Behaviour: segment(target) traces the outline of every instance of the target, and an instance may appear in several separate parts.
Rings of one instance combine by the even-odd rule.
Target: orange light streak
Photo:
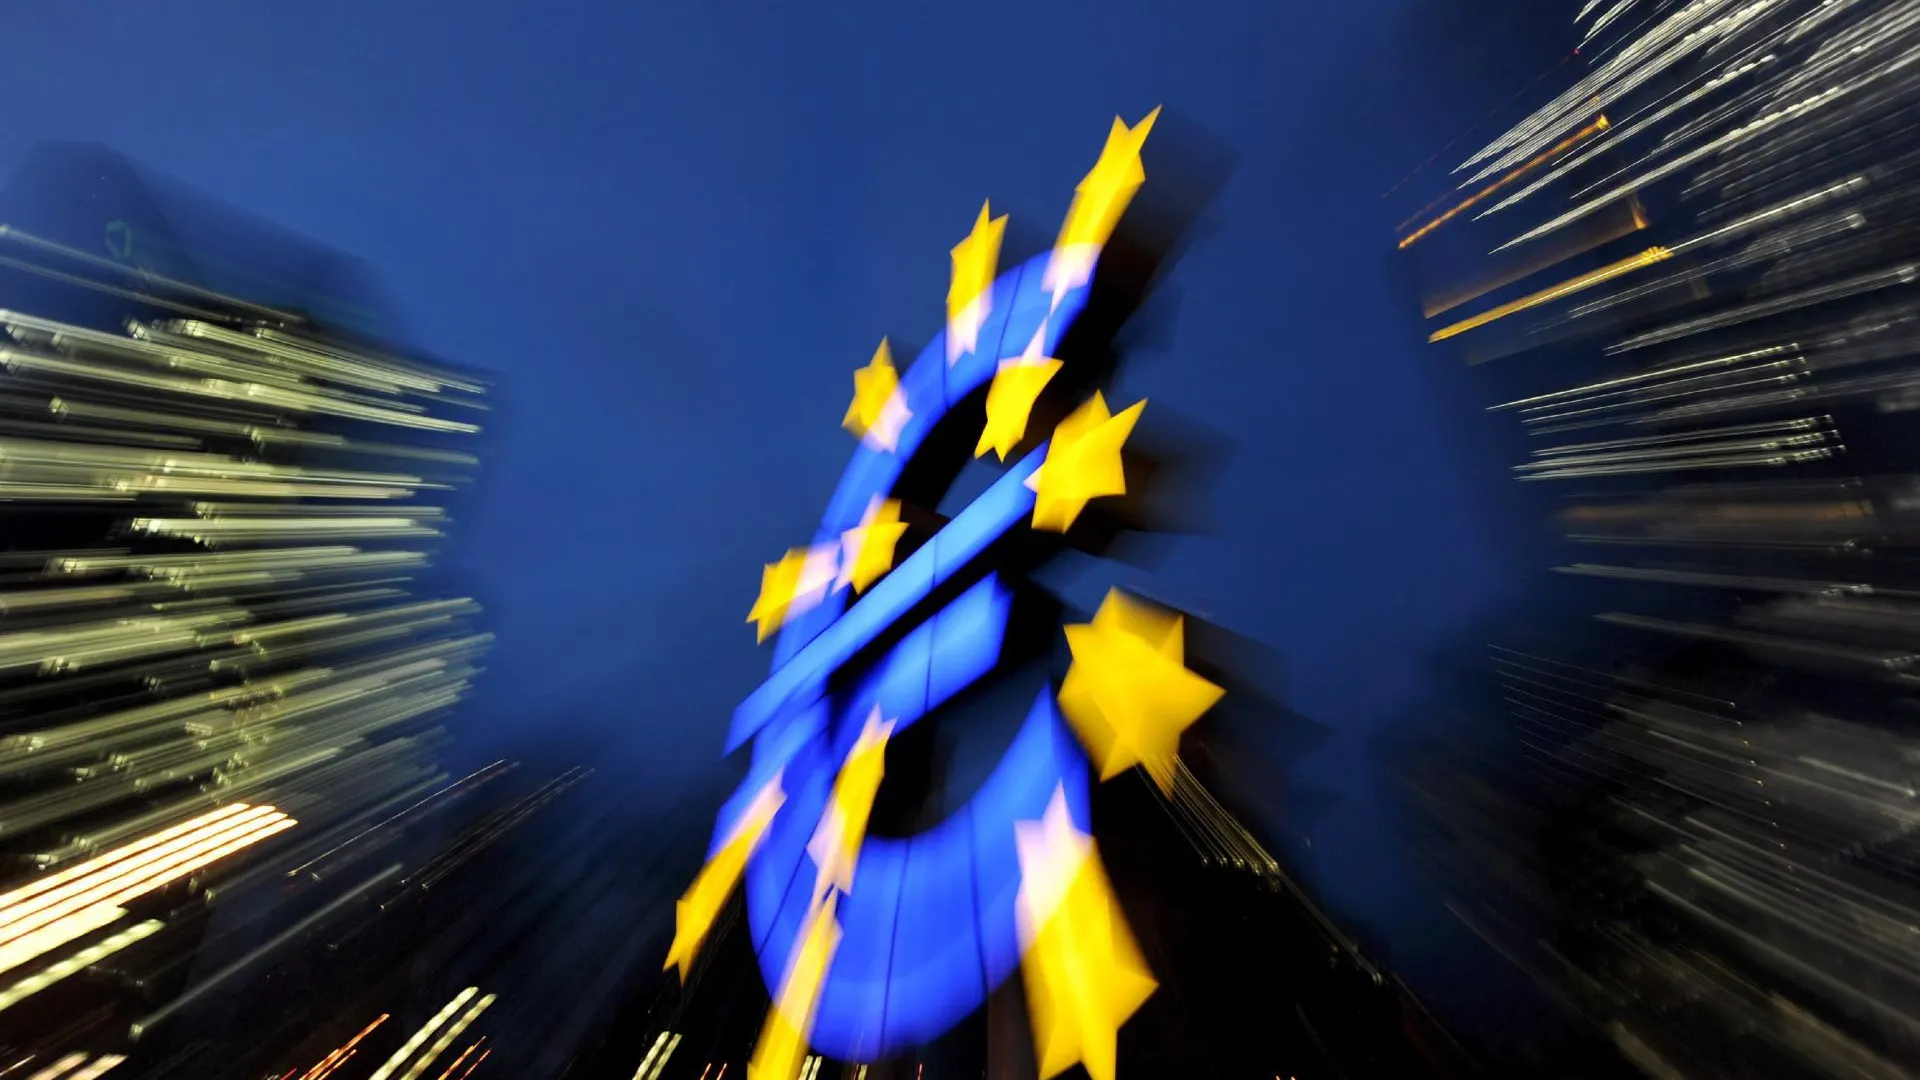
[[[482,1036],[462,1052],[439,1076],[436,1080],[448,1080],[456,1069],[486,1041],[486,1037]]]
[[[1398,249],[1403,250],[1452,219],[1546,162],[1562,154],[1581,142],[1608,129],[1611,125],[1603,113],[1592,123],[1551,148],[1543,152],[1468,198],[1403,239],[1397,245]]]
[[[357,1055],[359,1047],[350,1050],[314,1079],[319,1080],[330,1075],[348,1062],[353,1056]]]
[[[383,1013],[353,1037],[302,1074],[300,1080],[318,1080],[335,1067],[370,1033],[390,1018],[390,1014]]]
[[[465,1080],[491,1053],[493,1047],[488,1047],[461,1075],[460,1080]]]

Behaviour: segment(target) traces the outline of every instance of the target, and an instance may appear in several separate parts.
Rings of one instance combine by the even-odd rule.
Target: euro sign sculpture
[[[1054,248],[996,275],[1002,219],[983,206],[972,232],[954,251],[947,327],[900,373],[885,342],[859,373],[844,424],[860,441],[810,544],[767,567],[751,619],[774,641],[771,674],[733,712],[726,751],[751,750],[749,774],[719,813],[706,868],[681,902],[670,965],[685,971],[736,881],[744,886],[750,941],[774,1003],[750,1072],[791,1080],[808,1050],[848,1062],[873,1061],[938,1038],[974,1010],[1016,969],[1041,935],[1035,897],[1055,906],[1104,883],[1084,836],[1089,830],[1090,746],[1106,776],[1127,733],[1110,730],[1094,741],[1078,715],[1070,726],[1050,684],[1035,697],[996,766],[959,809],[912,837],[870,836],[865,832],[891,739],[996,672],[1014,608],[1014,591],[991,553],[1018,530],[1066,533],[1090,501],[1127,492],[1121,450],[1145,402],[1114,414],[1097,391],[1046,432],[1026,431],[1035,405],[1063,365],[1054,352],[1086,308],[1102,249],[1144,176],[1139,154],[1159,110],[1131,127],[1116,119],[1099,162],[1081,184]],[[896,563],[894,549],[907,532],[895,493],[936,430],[949,447],[957,431],[980,457],[993,450],[1005,465],[997,479]],[[1115,907],[1119,996],[1103,1033],[1037,1033],[1043,1073],[1051,1074],[1080,1059],[1101,1080],[1112,1074],[1112,1032],[1154,988]],[[1035,878],[1043,831],[1057,849],[1046,885]],[[1061,701],[1097,715],[1097,696],[1081,689]]]

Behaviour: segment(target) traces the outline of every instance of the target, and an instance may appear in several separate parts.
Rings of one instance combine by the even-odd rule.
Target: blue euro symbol
[[[766,985],[777,988],[811,900],[814,869],[806,850],[841,764],[875,706],[902,730],[990,672],[1000,659],[1013,593],[991,572],[928,617],[916,611],[938,587],[964,573],[993,542],[1031,517],[1035,493],[1024,485],[1047,454],[1043,444],[1018,462],[849,607],[842,592],[788,622],[776,640],[772,673],[733,713],[727,750],[752,743],[750,773],[719,815],[710,856],[725,840],[756,793],[778,772],[788,798],[744,872],[749,931]],[[964,807],[912,838],[868,837],[861,850],[853,889],[838,908],[843,935],[822,988],[810,1041],[815,1051],[843,1061],[872,1061],[937,1038],[971,1013],[1018,965],[1021,953],[1014,905],[1020,884],[1014,822],[1041,819],[1055,790],[1063,790],[1077,827],[1088,828],[1088,761],[1057,713],[1050,688],[1042,690],[1005,753]],[[861,444],[840,481],[814,540],[831,544],[860,521],[872,497],[889,495],[915,453],[950,410],[991,379],[1002,356],[1018,355],[1039,332],[1048,356],[1085,306],[1086,285],[1055,300],[1040,284],[1049,256],[1043,253],[998,278],[976,350],[948,364],[943,336],[935,338],[902,377],[900,387],[912,414],[892,452]],[[829,679],[883,636],[898,638],[849,690],[829,691]]]

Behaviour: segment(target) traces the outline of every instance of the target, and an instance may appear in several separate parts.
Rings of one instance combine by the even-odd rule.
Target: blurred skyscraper
[[[477,607],[433,578],[435,559],[450,532],[452,498],[474,481],[486,386],[474,375],[400,354],[373,338],[389,325],[344,260],[149,176],[97,146],[37,146],[0,198],[0,654],[0,1072],[45,1076],[245,1074],[254,1055],[290,1048],[338,990],[321,972],[272,977],[321,942],[337,946],[374,915],[461,863],[459,847],[422,846],[413,827],[512,770],[503,763],[455,781],[438,764],[451,710],[467,691],[489,639],[473,627]],[[390,1052],[406,1038],[395,1023],[363,1041],[362,1058]]]
[[[1920,1066],[1920,977],[1912,942],[1919,924],[1913,670],[1920,655],[1913,519],[1917,449],[1910,420],[1920,385],[1920,14],[1911,3],[1859,1],[1621,3],[1565,4],[1567,54],[1525,64],[1546,74],[1420,178],[1436,201],[1406,217],[1399,234],[1437,354],[1468,362],[1487,417],[1521,446],[1511,472],[1560,538],[1556,581],[1544,585],[1527,629],[1500,633],[1488,655],[1500,699],[1474,722],[1441,732],[1405,764],[1418,851],[1454,913],[1649,1076],[1901,1076]]]

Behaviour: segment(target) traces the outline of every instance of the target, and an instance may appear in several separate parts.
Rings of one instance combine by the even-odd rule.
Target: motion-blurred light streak
[[[134,924],[47,966],[35,975],[18,981],[0,991],[0,1011],[9,1008],[26,998],[161,930],[164,924],[158,920],[146,920]]]
[[[1402,251],[1454,218],[1548,162],[1560,156],[1593,136],[1608,130],[1610,123],[1605,115],[1599,115],[1595,121],[1496,181],[1476,192],[1402,239],[1397,245]]]
[[[494,1048],[489,1046],[470,1062],[466,1066],[464,1070],[453,1080],[466,1080],[486,1059],[492,1055]]]
[[[390,1014],[382,1013],[364,1027],[350,1039],[300,1075],[299,1080],[319,1080],[338,1066],[358,1045],[363,1039],[390,1018]]]
[[[90,1055],[83,1053],[72,1053],[63,1057],[31,1075],[27,1080],[57,1080],[70,1076],[72,1072],[86,1062]]]
[[[126,1059],[125,1055],[111,1054],[103,1054],[69,1075],[67,1080],[94,1080],[121,1065]]]
[[[683,1038],[681,1033],[661,1031],[633,1075],[632,1080],[655,1080],[662,1072]]]
[[[357,885],[332,899],[318,910],[291,924],[267,941],[209,975],[203,977],[162,1006],[129,1025],[129,1037],[136,1039],[238,976],[249,971],[340,911],[399,874],[401,866],[396,863],[372,875]]]
[[[485,1036],[471,1044],[456,1057],[439,1075],[435,1080],[450,1080],[453,1076],[485,1042]]]
[[[479,988],[471,986],[462,990],[445,1004],[419,1028],[371,1074],[369,1080],[387,1080],[397,1072],[450,1020],[479,995]]]
[[[453,1023],[448,1025],[401,1076],[401,1080],[418,1080],[426,1071],[497,999],[496,994],[487,994],[472,1003]]]
[[[251,807],[238,814],[211,821],[130,858],[109,858],[102,866],[77,875],[55,887],[0,908],[0,972],[15,967],[118,918],[124,904],[292,826],[293,820],[269,807]]]
[[[1528,295],[1492,308],[1487,311],[1444,327],[1429,335],[1428,342],[1439,342],[1485,325],[1510,315],[1547,304],[1671,258],[1672,252],[1663,247],[1656,245],[1635,254]]]

